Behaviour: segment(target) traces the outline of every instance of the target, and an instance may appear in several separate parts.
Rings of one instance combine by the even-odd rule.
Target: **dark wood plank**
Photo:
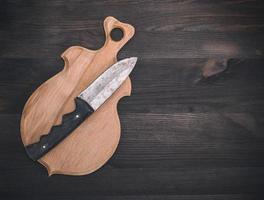
[[[101,169],[90,176],[78,177],[66,177],[58,175],[48,178],[44,168],[32,162],[25,154],[20,140],[18,124],[20,119],[20,115],[0,115],[0,123],[2,128],[0,142],[1,151],[0,159],[6,161],[1,166],[1,180],[0,189],[7,196],[39,196],[47,198],[51,196],[58,198],[64,196],[68,197],[79,192],[83,195],[131,195],[135,194],[140,195],[180,195],[225,194],[260,194],[263,183],[263,163],[262,159],[263,151],[263,136],[252,135],[242,128],[228,121],[222,124],[212,118],[211,126],[218,125],[218,128],[209,127],[207,118],[196,123],[192,116],[185,119],[180,116],[169,117],[169,115],[144,117],[136,116],[132,118],[128,116],[121,116],[123,127],[123,136],[117,152],[113,158]],[[23,187],[23,191],[16,190]],[[227,136],[226,130],[230,129]]]
[[[191,112],[263,112],[264,104],[264,97],[263,93],[264,81],[263,82],[264,72],[263,67],[264,63],[264,59],[230,59],[227,63],[227,68],[223,73],[208,77],[203,77],[203,71],[208,59],[142,59],[140,58],[137,65],[131,76],[133,83],[133,95],[121,101],[119,105],[120,111],[133,112],[168,113]],[[27,99],[34,90],[43,82],[60,71],[63,67],[63,62],[59,59],[0,59],[1,80],[0,87],[1,91],[0,98],[1,96],[0,110],[5,113],[21,113],[23,107]]]
[[[128,56],[135,55],[144,58],[200,58],[216,56],[237,57],[263,57],[263,25],[264,19],[262,15],[263,11],[263,3],[259,2],[251,2],[247,1],[235,2],[229,1],[220,1],[213,3],[210,1],[199,2],[187,1],[158,1],[154,3],[151,1],[140,1],[136,3],[133,1],[111,1],[111,3],[106,3],[106,1],[55,1],[37,4],[30,1],[2,1],[4,6],[1,6],[2,18],[2,25],[0,31],[0,42],[4,48],[0,49],[1,58],[19,57],[28,58],[36,58],[38,57],[49,58],[59,54],[68,47],[74,45],[80,45],[94,49],[100,48],[104,42],[102,26],[102,20],[105,16],[112,15],[117,17],[122,20],[127,20],[135,26],[137,30],[137,34],[133,41],[124,49],[121,55]]]

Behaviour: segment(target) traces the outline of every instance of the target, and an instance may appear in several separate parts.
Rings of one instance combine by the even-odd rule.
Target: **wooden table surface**
[[[125,199],[138,200],[144,199],[217,200],[264,199],[264,193],[264,18],[264,4],[260,1],[219,0],[214,1],[166,0],[153,1],[149,0],[136,1],[124,0],[100,1],[96,0],[44,1],[0,0],[0,190],[0,199],[90,199],[95,200],[108,199],[121,200]],[[102,22],[109,14],[136,27],[136,34],[132,41],[121,50],[119,59],[131,56],[139,56],[139,61],[131,76],[133,87],[132,96],[121,100],[118,107],[122,125],[122,134],[120,144],[115,154],[105,166],[91,175],[78,177],[58,175],[48,177],[45,169],[39,164],[33,162],[26,156],[20,137],[19,125],[21,113],[26,100],[39,85],[62,69],[64,64],[59,55],[69,46],[78,45],[93,49],[99,49],[104,42]]]

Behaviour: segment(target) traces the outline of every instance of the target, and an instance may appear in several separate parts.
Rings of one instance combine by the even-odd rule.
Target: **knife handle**
[[[48,152],[54,147],[58,144],[71,133],[89,116],[94,112],[94,109],[86,102],[80,98],[76,97],[78,98],[75,98],[75,103],[76,107],[74,111],[63,116],[62,118],[62,122],[60,125],[54,126],[51,128],[50,132],[46,135],[41,136],[39,141],[35,143],[26,146],[25,148],[28,155],[32,160],[36,161]]]

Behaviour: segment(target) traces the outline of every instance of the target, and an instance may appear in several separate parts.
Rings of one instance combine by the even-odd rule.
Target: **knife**
[[[62,118],[62,124],[55,126],[53,126],[48,134],[41,136],[39,141],[35,143],[26,146],[25,148],[28,155],[31,159],[35,161],[37,160],[47,153],[64,139],[70,134],[87,118],[101,106],[122,84],[127,78],[133,69],[136,63],[137,59],[136,57],[130,57],[122,60],[116,63],[109,68],[101,75],[90,85],[75,98],[75,104],[76,108],[73,112],[66,114]]]

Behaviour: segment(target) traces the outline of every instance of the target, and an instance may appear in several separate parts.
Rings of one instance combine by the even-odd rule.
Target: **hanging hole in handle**
[[[111,39],[114,41],[119,41],[124,37],[124,33],[122,29],[120,28],[116,28],[112,29],[112,30],[110,34]]]

